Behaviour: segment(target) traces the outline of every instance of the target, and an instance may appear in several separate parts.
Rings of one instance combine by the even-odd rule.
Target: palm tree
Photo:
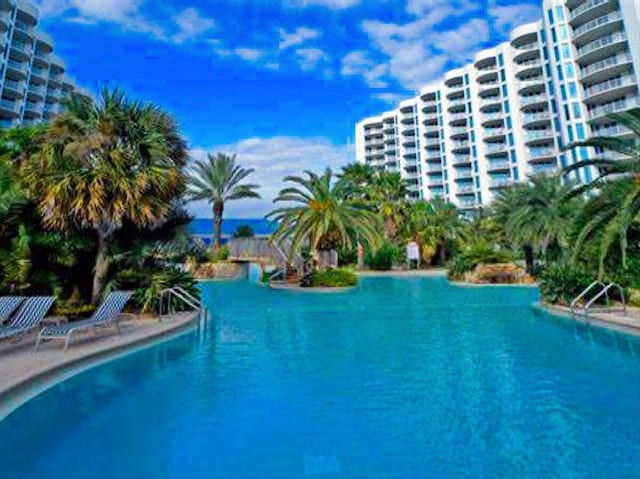
[[[629,131],[631,137],[596,137],[570,145],[569,148],[592,147],[601,152],[612,152],[618,158],[613,158],[605,153],[603,157],[589,160],[574,164],[565,169],[565,173],[583,168],[596,167],[600,174],[588,184],[575,188],[572,194],[579,195],[586,191],[598,191],[601,198],[593,197],[589,202],[594,206],[592,218],[584,223],[575,246],[576,252],[586,239],[597,236],[600,250],[600,275],[604,273],[604,262],[615,244],[619,245],[623,267],[627,267],[627,237],[631,225],[640,219],[640,109],[635,109],[626,112],[608,115],[610,119]]]
[[[109,249],[113,236],[125,223],[144,228],[152,228],[162,224],[172,211],[175,202],[184,192],[185,180],[182,170],[187,161],[186,145],[179,135],[176,124],[171,117],[152,104],[143,104],[129,100],[122,91],[104,89],[98,103],[75,98],[66,102],[66,111],[54,120],[45,134],[39,149],[28,162],[26,175],[32,195],[36,199],[45,226],[58,230],[68,231],[80,228],[94,231],[97,238],[97,248],[92,289],[92,301],[98,302],[106,280],[110,264]]]
[[[305,244],[309,246],[313,256],[317,259],[318,251],[338,246],[352,248],[355,241],[361,241],[370,245],[377,245],[379,241],[376,215],[361,205],[349,201],[349,184],[344,181],[334,181],[334,175],[329,168],[321,176],[309,171],[305,171],[306,177],[288,176],[284,180],[295,185],[282,189],[273,203],[286,203],[291,205],[278,208],[267,215],[268,218],[279,222],[279,227],[273,236],[273,240],[278,242],[286,238],[291,240],[290,256],[296,255]]]
[[[562,183],[559,177],[542,175],[531,177],[528,182],[514,185],[499,192],[494,202],[493,206],[496,218],[503,227],[505,236],[511,239],[511,243],[523,247],[527,268],[530,272],[534,265],[534,251],[536,247],[547,260],[550,247],[562,251],[568,247],[568,238],[572,221],[580,206],[580,198],[567,199],[567,195],[572,189],[572,184]]]
[[[209,154],[206,160],[197,160],[193,166],[189,179],[187,198],[192,201],[205,200],[212,205],[214,225],[213,234],[213,247],[216,252],[220,249],[221,241],[222,223],[225,203],[229,201],[251,198],[261,198],[255,190],[260,186],[253,184],[242,184],[243,180],[253,173],[254,169],[246,169],[236,164],[236,155],[229,156],[221,153],[215,155]]]
[[[426,203],[427,207],[427,212],[425,228],[423,233],[430,243],[435,245],[438,261],[441,265],[445,264],[449,255],[449,245],[453,242],[458,242],[463,240],[465,235],[466,223],[461,217],[459,211],[456,206],[451,203],[445,201],[441,198],[435,198]]]
[[[403,221],[405,212],[407,192],[407,188],[406,183],[399,173],[380,172],[374,178],[372,183],[367,190],[370,202],[382,217],[384,225],[385,234],[388,239],[392,238],[396,235],[398,225]]]

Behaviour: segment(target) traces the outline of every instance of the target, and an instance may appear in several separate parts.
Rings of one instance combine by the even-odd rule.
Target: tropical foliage
[[[345,268],[334,268],[320,271],[314,271],[311,277],[311,287],[349,287],[357,284],[357,276],[352,270]]]
[[[214,230],[213,235],[213,245],[215,251],[221,247],[222,224],[225,204],[230,201],[252,198],[261,198],[256,190],[259,185],[242,182],[253,173],[254,169],[247,169],[236,164],[236,155],[230,156],[219,153],[215,155],[209,154],[205,160],[197,160],[194,164],[189,178],[188,193],[187,198],[192,201],[204,200],[212,205]]]
[[[376,215],[358,202],[352,200],[349,182],[335,178],[331,170],[327,169],[323,174],[319,175],[310,171],[305,172],[306,177],[294,176],[285,177],[285,181],[294,184],[281,190],[274,202],[287,205],[274,209],[267,217],[279,223],[279,227],[272,237],[277,243],[287,239],[291,241],[290,254],[292,255],[300,252],[304,246],[308,246],[313,256],[317,257],[319,251],[343,247],[352,248],[358,242],[363,242],[373,247],[377,246],[380,237]]]
[[[182,209],[182,198],[186,183],[184,169],[187,160],[186,147],[172,118],[156,106],[132,101],[121,90],[103,90],[98,103],[71,97],[66,103],[66,111],[49,124],[34,128],[20,127],[0,131],[0,294],[55,294],[59,310],[72,315],[91,312],[92,308],[86,303],[99,301],[103,294],[113,288],[133,289],[137,299],[134,303],[141,309],[149,309],[156,305],[160,286],[189,285],[190,278],[176,274],[173,264],[181,262],[194,245],[187,238],[185,226],[191,220]]]

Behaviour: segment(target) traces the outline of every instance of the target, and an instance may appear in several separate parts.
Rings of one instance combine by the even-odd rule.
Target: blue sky
[[[56,52],[66,60],[68,72],[81,85],[96,93],[103,85],[122,86],[134,97],[156,103],[175,115],[196,159],[215,151],[235,152],[244,165],[256,168],[255,180],[262,185],[263,199],[228,205],[229,216],[260,217],[267,211],[284,175],[307,169],[337,168],[355,158],[352,145],[356,120],[386,110],[427,83],[438,79],[444,71],[469,61],[478,50],[501,42],[512,27],[540,17],[540,0],[161,0],[39,0],[43,28],[54,37]],[[210,214],[205,204],[192,205],[192,212],[200,217]]]

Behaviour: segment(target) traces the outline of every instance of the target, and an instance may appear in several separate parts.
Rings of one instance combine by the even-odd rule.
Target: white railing
[[[591,74],[596,73],[612,66],[616,66],[625,63],[629,63],[633,61],[631,54],[628,52],[616,55],[606,58],[581,69],[582,77],[587,76]]]
[[[622,304],[622,312],[625,316],[627,313],[626,301],[623,288],[616,283],[612,283],[606,284],[597,280],[593,282],[584,290],[571,302],[570,307],[571,314],[575,316],[579,312],[586,317],[588,317],[589,313],[594,305],[604,297],[605,303],[605,307],[600,309],[601,312],[609,313],[617,311],[611,307],[611,299],[609,293],[613,289],[617,290]],[[578,309],[578,304],[582,301],[583,303],[587,295],[596,288],[601,288],[600,291],[585,303],[580,312]]]
[[[593,119],[600,116],[624,111],[640,106],[640,98],[636,97],[631,99],[621,99],[589,110],[589,117]]]
[[[621,20],[622,16],[620,12],[616,11],[617,12],[612,12],[597,18],[581,26],[574,30],[574,38],[578,37],[583,34],[599,26],[616,21]]]
[[[584,46],[578,48],[577,51],[578,56],[583,56],[591,52],[608,45],[619,42],[626,41],[627,37],[626,33],[620,32],[616,32],[597,39],[584,45]]]
[[[163,290],[160,294],[158,308],[158,315],[160,322],[164,316],[171,314],[175,312],[175,299],[192,309],[202,313],[204,310],[201,300],[197,298],[181,287],[173,287]]]
[[[632,75],[626,75],[619,77],[610,79],[600,83],[594,85],[590,87],[585,89],[585,95],[588,97],[611,90],[625,86],[637,84],[635,77]]]
[[[608,2],[610,0],[588,0],[588,1],[578,6],[578,7],[571,11],[571,15],[572,19],[574,19],[581,14],[590,9],[597,6]]]

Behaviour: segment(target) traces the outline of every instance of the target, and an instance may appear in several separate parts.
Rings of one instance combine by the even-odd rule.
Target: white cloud
[[[179,31],[171,38],[177,43],[182,43],[188,40],[194,40],[199,38],[204,34],[210,31],[215,27],[216,23],[214,19],[201,15],[199,11],[194,8],[187,8],[172,18]]]
[[[264,56],[265,52],[257,48],[242,47],[238,47],[233,50],[235,54],[244,60],[254,62],[258,60]]]
[[[328,8],[334,10],[342,10],[353,7],[360,4],[360,0],[284,0],[284,5],[288,7],[297,8],[303,8],[311,6],[316,6]]]
[[[377,63],[372,60],[366,51],[356,50],[348,53],[342,60],[341,74],[345,76],[362,76],[365,81],[370,88],[387,88],[388,82],[383,79],[389,72],[387,63]]]
[[[328,61],[329,59],[328,55],[322,50],[317,48],[300,48],[295,51],[301,70],[308,71],[316,69],[319,64],[324,61]]]
[[[345,145],[335,145],[325,138],[306,138],[279,136],[270,138],[249,138],[233,144],[216,146],[207,149],[197,148],[191,151],[192,158],[197,159],[204,158],[208,152],[214,153],[221,152],[229,154],[237,154],[237,162],[245,168],[255,168],[255,173],[246,180],[260,185],[261,200],[251,200],[231,202],[225,208],[229,217],[261,217],[273,209],[273,201],[280,189],[285,186],[283,180],[286,175],[300,175],[305,170],[320,172],[329,167],[336,171],[346,164],[353,161],[355,157],[353,148]],[[189,205],[190,212],[196,216],[211,216],[210,206],[202,202]]]
[[[506,34],[516,26],[534,21],[539,19],[541,15],[541,10],[539,5],[535,5],[528,3],[521,3],[519,4],[502,5],[490,4],[488,11],[489,15],[493,20],[494,27],[500,34]]]
[[[288,32],[281,28],[280,31],[280,41],[279,46],[280,50],[284,50],[290,47],[300,45],[309,40],[317,38],[320,34],[319,30],[306,27],[297,27],[293,32]]]
[[[407,0],[407,5],[406,9],[408,13],[418,17],[427,14],[431,14],[441,8],[446,7],[450,9],[454,9],[460,15],[466,12],[480,8],[479,2],[476,0]]]

